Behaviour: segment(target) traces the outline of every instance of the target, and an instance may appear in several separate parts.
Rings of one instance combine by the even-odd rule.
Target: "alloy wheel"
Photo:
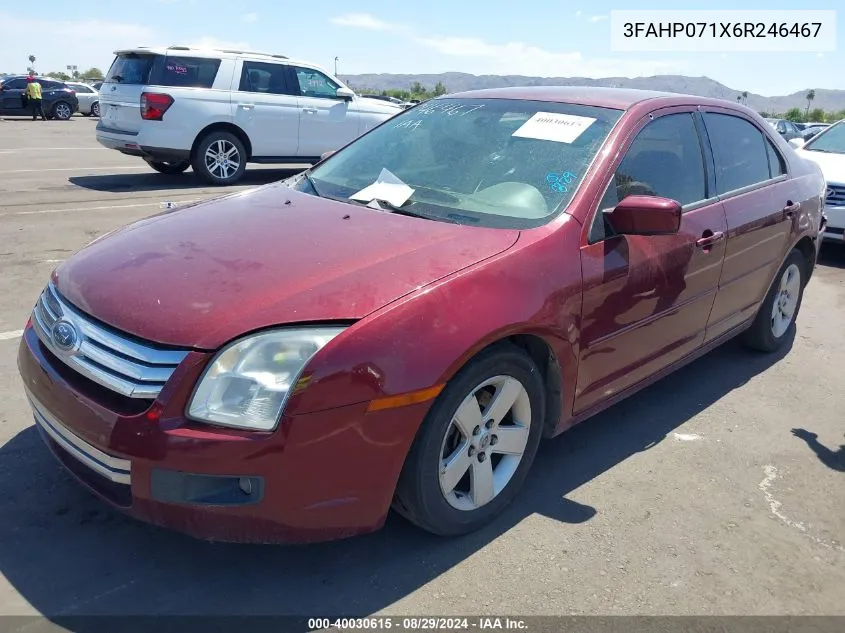
[[[489,503],[505,488],[517,470],[527,447],[532,416],[529,394],[518,379],[508,376],[495,376],[476,386],[466,397],[456,411],[448,427],[441,446],[439,479],[441,491],[449,504],[458,510],[469,511],[475,510]]]
[[[238,171],[241,159],[239,150],[234,144],[227,140],[220,139],[211,143],[207,149],[204,157],[207,170],[214,176],[221,179],[228,179]]]
[[[786,268],[782,274],[779,286],[772,308],[771,322],[772,334],[779,339],[788,329],[792,323],[799,300],[801,285],[801,273],[799,267],[793,263]]]

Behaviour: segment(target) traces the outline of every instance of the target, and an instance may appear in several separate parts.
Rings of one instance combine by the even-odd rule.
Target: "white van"
[[[336,150],[402,110],[400,106],[358,96],[340,80],[318,66],[279,55],[241,51],[172,46],[165,48],[142,47],[114,52],[116,56],[100,89],[100,120],[96,129],[97,140],[103,146],[143,158],[154,170],[168,174],[182,173],[190,166],[200,178],[214,185],[231,185],[242,177],[247,163],[314,164],[324,152]]]

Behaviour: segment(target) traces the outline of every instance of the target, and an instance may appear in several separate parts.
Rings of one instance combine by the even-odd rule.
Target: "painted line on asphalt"
[[[26,215],[49,214],[68,212],[75,212],[92,211],[116,209],[149,207],[160,207],[162,203],[161,201],[154,202],[140,203],[120,205],[92,206],[68,208],[46,209],[41,209],[13,212],[0,214],[0,217],[6,215]],[[201,200],[177,200],[177,209],[179,205],[197,202]]]
[[[31,148],[19,148],[8,150],[0,150],[0,154],[10,154],[22,152],[27,152],[31,151],[35,152],[40,151],[108,151],[108,148],[102,147],[35,147]]]
[[[31,169],[13,170],[7,170],[3,172],[4,174],[25,173],[51,172],[58,171],[93,171],[116,170],[150,170],[149,166],[139,166],[115,166],[93,167],[58,168]]]
[[[0,340],[10,340],[18,338],[23,335],[23,330],[12,330],[14,331],[0,332]]]

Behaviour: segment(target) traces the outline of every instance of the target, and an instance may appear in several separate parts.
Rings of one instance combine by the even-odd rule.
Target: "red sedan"
[[[817,258],[825,182],[816,166],[800,158],[759,116],[741,105],[713,99],[638,91],[563,87],[487,90],[434,99],[399,114],[296,178],[146,218],[95,241],[58,267],[36,304],[19,348],[19,367],[38,428],[61,464],[102,498],[140,519],[209,539],[259,542],[323,540],[378,530],[391,507],[425,530],[444,535],[462,534],[490,522],[518,494],[542,438],[554,436],[737,335],[757,351],[772,352],[789,338]]]

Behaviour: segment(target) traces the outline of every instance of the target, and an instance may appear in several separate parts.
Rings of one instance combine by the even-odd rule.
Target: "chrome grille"
[[[845,206],[845,184],[827,183],[827,191],[825,200],[825,204],[831,206]]]
[[[177,367],[187,355],[187,351],[168,349],[134,339],[95,322],[64,300],[51,282],[43,291],[33,310],[32,321],[35,331],[42,343],[60,360],[95,383],[131,398],[154,399],[158,395]]]

